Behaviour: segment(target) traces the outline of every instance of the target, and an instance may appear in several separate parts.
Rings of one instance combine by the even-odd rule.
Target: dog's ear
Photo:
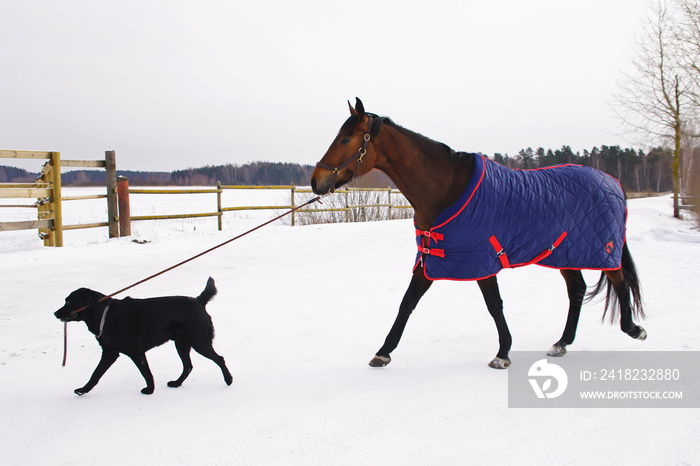
[[[84,305],[90,308],[95,308],[98,303],[98,298],[97,293],[89,289],[85,288],[81,288],[79,291],[81,296],[84,301]]]

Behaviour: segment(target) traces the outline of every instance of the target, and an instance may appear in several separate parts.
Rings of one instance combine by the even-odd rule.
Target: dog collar
[[[106,319],[106,316],[111,304],[111,299],[103,311],[100,322],[99,328],[99,332],[96,338],[99,340],[102,336]]]

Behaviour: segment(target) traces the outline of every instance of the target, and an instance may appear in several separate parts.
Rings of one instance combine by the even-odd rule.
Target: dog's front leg
[[[99,381],[109,367],[116,361],[119,356],[119,351],[115,349],[103,347],[103,350],[101,358],[88,383],[84,386],[73,391],[80,396],[89,392]]]
[[[152,394],[154,391],[154,379],[148,365],[145,353],[139,353],[137,354],[131,354],[129,355],[136,365],[144,378],[146,382],[147,386],[141,390],[141,393],[146,394]]]

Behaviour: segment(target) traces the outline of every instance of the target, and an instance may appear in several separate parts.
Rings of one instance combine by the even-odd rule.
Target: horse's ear
[[[351,116],[358,116],[358,114],[354,107],[352,105],[348,99],[348,104]]]
[[[356,99],[356,104],[355,109],[360,120],[364,120],[366,115],[366,113],[362,102],[357,96]]]

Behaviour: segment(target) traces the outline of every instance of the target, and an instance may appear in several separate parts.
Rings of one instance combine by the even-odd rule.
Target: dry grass
[[[413,211],[405,197],[395,190],[389,194],[389,190],[368,190],[350,189],[348,190],[339,190],[333,195],[324,198],[321,204],[314,204],[311,209],[296,212],[295,224],[304,225],[327,223],[360,222],[413,218]],[[298,199],[298,203],[304,202],[308,199]]]

